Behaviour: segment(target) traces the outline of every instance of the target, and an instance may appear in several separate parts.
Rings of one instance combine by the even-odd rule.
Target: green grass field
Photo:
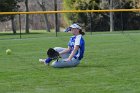
[[[55,68],[49,67],[39,63],[37,59],[46,57],[46,50],[51,47],[59,46],[63,47],[67,47],[67,43],[71,34],[67,33],[58,33],[58,37],[55,37],[55,33],[33,33],[28,35],[24,34],[22,35],[22,39],[19,39],[19,35],[12,35],[8,34],[0,33],[0,93],[140,93],[140,32],[127,32],[123,33],[119,32],[109,33],[97,33],[93,32],[91,36],[89,32],[87,36],[85,34],[86,48],[84,59],[80,62],[82,63],[77,67],[71,68]],[[12,55],[6,55],[5,51],[9,48],[12,50]]]

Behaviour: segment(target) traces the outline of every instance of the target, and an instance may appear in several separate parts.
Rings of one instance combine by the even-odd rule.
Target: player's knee
[[[54,47],[54,51],[55,50],[58,52],[60,52],[64,50],[66,48],[58,47]]]
[[[54,47],[54,50],[57,50],[61,48],[62,47]]]
[[[58,68],[59,66],[59,64],[57,64],[57,61],[53,61],[55,62],[52,62],[51,66],[55,68]]]

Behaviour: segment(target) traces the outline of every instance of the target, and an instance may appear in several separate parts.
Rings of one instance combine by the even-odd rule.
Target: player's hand
[[[68,58],[69,59],[65,59],[65,62],[70,62],[72,60]]]

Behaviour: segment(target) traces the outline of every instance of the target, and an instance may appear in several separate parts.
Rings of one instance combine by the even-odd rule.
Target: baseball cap
[[[73,24],[69,27],[73,28],[82,29],[79,25],[75,24]]]

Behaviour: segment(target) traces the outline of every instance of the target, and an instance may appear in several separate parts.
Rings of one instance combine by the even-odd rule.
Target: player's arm
[[[69,47],[64,50],[58,53],[61,55],[66,53],[70,51],[72,49],[68,46]]]
[[[79,45],[75,45],[74,48],[74,49],[71,53],[68,59],[66,60],[69,61],[70,61],[76,53],[78,51],[79,47]]]

